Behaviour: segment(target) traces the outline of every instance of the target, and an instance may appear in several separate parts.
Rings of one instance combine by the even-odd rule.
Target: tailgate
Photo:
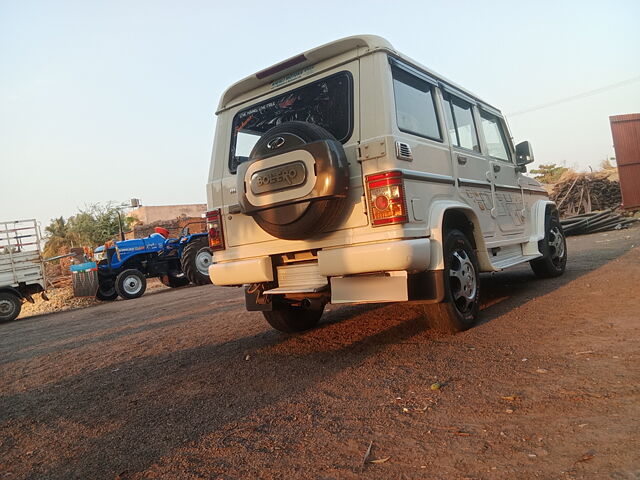
[[[307,77],[303,82],[291,85],[290,89],[272,95],[268,95],[256,102],[260,106],[260,102],[266,102],[269,106],[288,98],[287,93],[308,85],[314,85],[326,78],[341,72],[348,72],[352,79],[351,135],[343,144],[346,156],[349,163],[349,172],[350,180],[348,194],[345,205],[345,213],[341,221],[329,230],[329,232],[368,225],[368,218],[365,213],[362,174],[361,166],[357,159],[357,150],[359,139],[360,126],[359,111],[359,61],[356,60],[316,76]],[[226,207],[224,211],[225,234],[229,247],[233,247],[255,243],[272,241],[277,240],[262,229],[251,216],[240,213],[240,204],[238,178],[237,174],[227,174],[222,181],[222,192],[223,202]],[[234,113],[247,111],[247,106],[243,105]],[[237,150],[241,148],[239,135]],[[329,98],[330,92],[322,100]],[[248,112],[260,110],[257,108]]]

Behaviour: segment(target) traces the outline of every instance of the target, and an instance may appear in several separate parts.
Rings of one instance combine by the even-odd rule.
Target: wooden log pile
[[[611,179],[606,174],[598,173],[581,173],[571,172],[563,177],[554,185],[550,195],[551,199],[555,202],[558,207],[561,217],[568,217],[591,212],[609,209],[614,209],[621,204],[621,194],[619,182]]]
[[[561,222],[565,235],[569,236],[602,232],[610,230],[618,230],[627,228],[640,219],[636,218],[625,217],[616,213],[611,209],[600,211],[596,211],[563,218]]]

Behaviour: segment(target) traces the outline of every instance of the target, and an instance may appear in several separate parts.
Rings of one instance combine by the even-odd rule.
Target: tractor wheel
[[[132,299],[137,298],[143,295],[146,289],[146,278],[139,270],[133,269],[126,269],[117,276],[115,284],[115,288],[118,294],[124,299]]]
[[[114,279],[112,278],[104,278],[99,280],[99,284],[98,289],[95,296],[97,300],[104,301],[112,301],[116,300],[118,296],[118,292],[116,291]]]
[[[208,268],[212,260],[212,253],[209,247],[208,238],[205,236],[193,240],[185,246],[181,256],[181,263],[183,272],[190,282],[196,285],[201,285],[210,284],[211,280],[208,273]]]
[[[161,282],[166,286],[172,288],[178,288],[183,287],[189,284],[189,280],[186,276],[178,277],[170,275],[165,275],[160,277]]]
[[[22,301],[18,296],[12,293],[6,292],[0,292],[0,323],[8,322],[12,321],[16,319],[20,313],[21,309]]]

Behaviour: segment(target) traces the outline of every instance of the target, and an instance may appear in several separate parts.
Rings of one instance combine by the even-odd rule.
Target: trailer
[[[38,225],[35,219],[0,222],[0,322],[8,322],[14,320],[20,313],[22,304],[25,300],[34,303],[33,295],[40,293],[46,300],[46,282],[44,264],[41,252],[41,237]]]

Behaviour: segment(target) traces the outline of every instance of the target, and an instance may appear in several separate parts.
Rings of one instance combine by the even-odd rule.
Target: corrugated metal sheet
[[[636,208],[640,207],[640,114],[629,114],[625,115],[610,116],[610,121],[619,174],[623,205],[624,208]]]

